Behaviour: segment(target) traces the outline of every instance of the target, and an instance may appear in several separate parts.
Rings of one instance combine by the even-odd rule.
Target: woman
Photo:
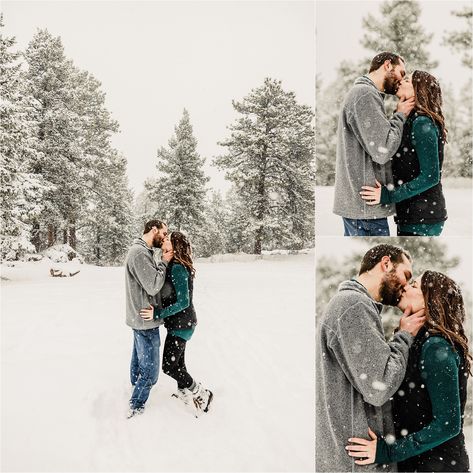
[[[370,430],[371,441],[358,438],[348,439],[353,444],[346,447],[350,456],[366,459],[354,461],[360,465],[375,463],[382,464],[398,462],[398,471],[444,472],[448,471],[463,472],[469,471],[469,463],[462,430],[467,391],[467,380],[471,370],[471,356],[468,352],[468,341],[463,326],[465,315],[463,300],[459,286],[448,277],[438,272],[426,271],[422,276],[416,279],[412,286],[408,286],[399,304],[399,309],[404,310],[410,305],[415,312],[425,306],[426,323],[417,335],[410,350],[405,378],[393,399],[393,415],[397,440],[379,438]]]
[[[396,203],[396,211],[397,235],[402,236],[437,236],[441,234],[447,215],[444,195],[442,190],[441,177],[444,153],[444,145],[447,140],[447,131],[442,111],[442,97],[439,81],[429,73],[415,70],[411,77],[407,76],[402,82],[397,92],[398,97],[405,98],[415,97],[415,108],[409,115],[404,126],[401,144],[392,162],[393,181],[397,187],[391,186],[385,187],[376,181],[376,187],[363,186],[360,194],[368,205]]]
[[[140,311],[141,317],[146,320],[162,318],[167,331],[163,354],[163,372],[177,381],[178,391],[175,396],[183,400],[185,404],[195,408],[195,413],[207,412],[213,397],[212,391],[203,388],[202,384],[195,381],[188,372],[185,363],[185,353],[186,345],[193,335],[197,321],[193,303],[193,282],[195,271],[193,264],[191,246],[187,238],[182,232],[171,232],[170,239],[174,255],[167,268],[165,282],[161,291],[162,309],[153,309],[151,306]]]

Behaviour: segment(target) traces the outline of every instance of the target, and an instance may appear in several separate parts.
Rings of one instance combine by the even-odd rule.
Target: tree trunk
[[[255,235],[254,254],[261,255],[262,247],[262,233],[263,227],[259,227],[256,231]]]
[[[100,235],[97,235],[96,244],[96,250],[95,252],[96,256],[96,260],[98,264],[100,261],[101,256],[100,253]]]
[[[49,224],[48,227],[48,247],[50,247],[54,245],[56,241],[56,234],[57,234],[55,226],[51,224]]]
[[[69,229],[69,243],[71,247],[75,250],[76,250],[77,243],[76,228],[74,222]]]
[[[33,245],[34,245],[37,252],[41,251],[41,244],[40,227],[39,223],[35,222],[33,225],[31,241]]]
[[[259,222],[262,222],[264,218],[266,207],[266,180],[267,158],[267,147],[268,146],[264,145],[263,150],[261,157],[262,161],[262,165],[260,173],[260,179],[258,185],[257,193],[258,203],[258,209],[256,213],[256,217]],[[262,224],[256,229],[255,235],[254,254],[261,255],[262,250],[262,246],[263,234],[264,228]]]
[[[68,229],[67,226],[64,230],[63,228],[63,244],[67,244],[68,242]]]

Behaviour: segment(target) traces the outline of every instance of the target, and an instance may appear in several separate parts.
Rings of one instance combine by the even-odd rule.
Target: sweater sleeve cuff
[[[396,116],[400,117],[404,124],[406,122],[407,118],[407,117],[404,113],[400,112],[396,112],[392,115],[395,116]]]
[[[396,334],[406,341],[409,347],[411,346],[413,342],[415,337],[410,333],[404,330],[399,330]]]
[[[378,438],[377,441],[376,448],[375,463],[378,464],[382,464],[391,463],[391,461],[389,457],[389,448],[385,440],[381,438]]]
[[[156,307],[154,307],[153,310],[153,319],[155,320],[159,319],[159,309]]]
[[[387,204],[391,203],[391,201],[389,191],[386,186],[382,186],[381,191],[380,200],[380,204]]]

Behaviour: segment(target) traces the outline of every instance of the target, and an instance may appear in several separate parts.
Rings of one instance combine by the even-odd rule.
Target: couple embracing
[[[337,153],[335,182],[334,213],[342,217],[345,236],[389,236],[388,217],[394,214],[398,236],[437,236],[441,234],[447,217],[446,205],[441,183],[441,178],[445,144],[447,140],[447,130],[442,110],[442,94],[438,80],[428,72],[416,70],[411,74],[406,74],[406,66],[403,58],[394,53],[383,52],[373,58],[368,74],[357,79],[345,99],[339,117],[337,136]],[[389,120],[384,109],[385,95],[396,95],[399,99],[395,113]]]
[[[133,330],[134,339],[130,371],[130,378],[133,392],[129,404],[128,419],[144,412],[146,402],[153,386],[158,380],[160,364],[160,336],[159,327],[164,324],[167,330],[167,334],[163,352],[163,372],[177,381],[177,392],[173,395],[181,400],[197,416],[208,411],[213,393],[194,380],[187,370],[185,362],[185,353],[186,345],[193,335],[197,321],[193,303],[193,282],[195,273],[190,242],[183,233],[175,231],[168,235],[167,224],[158,220],[151,220],[145,224],[143,236],[135,240],[128,253],[126,260],[126,322]],[[162,248],[161,261],[157,263],[154,257],[155,248]]]
[[[462,294],[458,285],[446,275],[433,271],[426,271],[412,282],[412,256],[400,247],[384,244],[370,249],[363,258],[358,277],[340,284],[337,294],[331,299],[320,322],[316,361],[317,369],[316,472],[376,471],[469,472],[469,462],[463,432],[463,423],[467,392],[467,380],[471,373],[472,361],[464,328],[465,312]],[[382,305],[396,306],[404,313],[391,341],[386,341],[381,320]]]

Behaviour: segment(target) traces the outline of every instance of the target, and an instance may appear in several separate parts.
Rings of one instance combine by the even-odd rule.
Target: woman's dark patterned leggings
[[[193,379],[187,371],[185,364],[185,356],[186,340],[176,336],[172,335],[168,332],[165,342],[163,354],[163,362],[162,366],[163,372],[177,381],[179,389],[189,388],[193,383]]]

